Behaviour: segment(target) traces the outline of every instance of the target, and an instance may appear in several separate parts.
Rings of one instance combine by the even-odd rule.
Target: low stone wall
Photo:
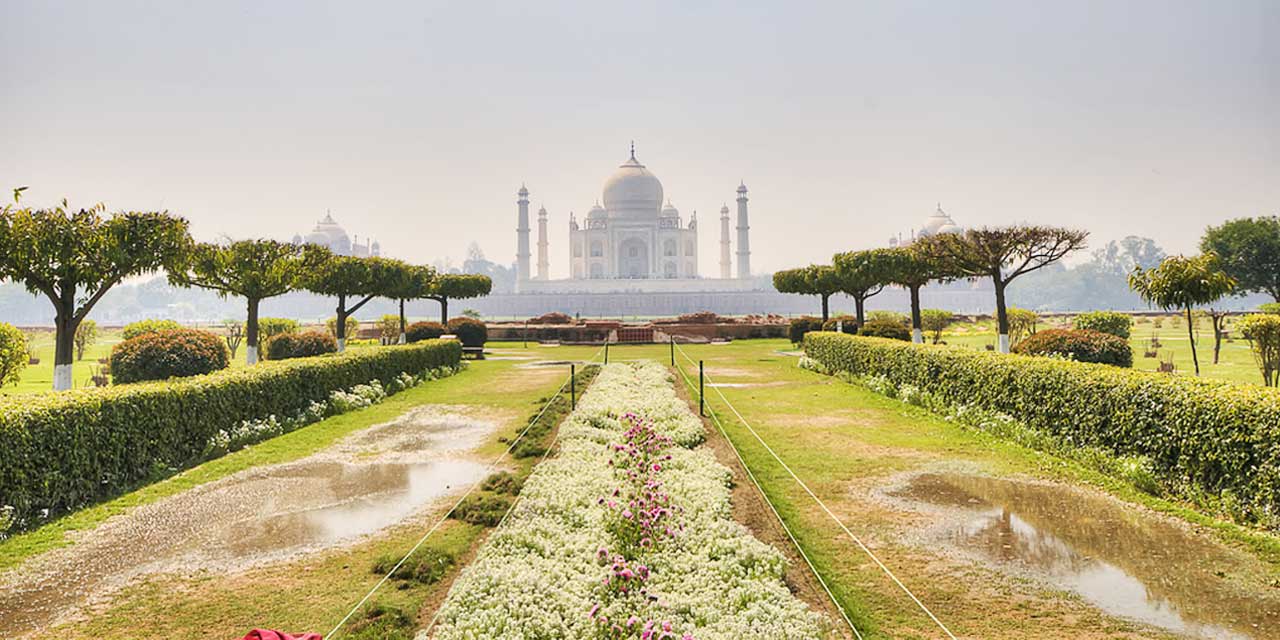
[[[617,330],[627,327],[636,328],[653,328],[655,336],[654,340],[660,342],[665,341],[669,335],[677,340],[704,342],[718,339],[781,338],[787,336],[787,324],[720,323],[714,324],[627,324],[606,321],[567,325],[543,325],[507,323],[492,323],[487,325],[489,339],[495,341],[527,341],[536,342],[557,341],[563,343],[601,344],[609,337],[617,338]]]

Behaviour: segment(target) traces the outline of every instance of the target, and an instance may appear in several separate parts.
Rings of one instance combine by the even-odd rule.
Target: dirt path
[[[253,468],[115,517],[81,536],[74,545],[45,553],[0,576],[0,637],[18,637],[45,629],[143,576],[161,573],[230,572],[353,543],[415,516],[445,495],[482,478],[487,468],[466,453],[484,442],[500,424],[491,416],[482,416],[475,408],[428,405],[415,408],[397,419],[355,433],[325,451],[291,463]]]

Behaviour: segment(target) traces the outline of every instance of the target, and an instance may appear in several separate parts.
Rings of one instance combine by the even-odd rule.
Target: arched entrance
[[[643,240],[632,238],[624,241],[619,245],[618,268],[619,277],[626,278],[649,278],[649,261],[647,244]]]

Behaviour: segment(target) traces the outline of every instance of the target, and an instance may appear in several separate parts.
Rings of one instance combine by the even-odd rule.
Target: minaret
[[[730,211],[726,204],[721,207],[720,214],[720,278],[725,279],[732,279],[731,262],[730,219]]]
[[[737,255],[738,261],[737,278],[742,279],[747,279],[751,277],[750,262],[748,211],[747,202],[747,189],[743,182],[737,189],[737,234],[738,246]]]
[[[548,250],[548,214],[544,206],[539,208],[538,215],[538,253],[537,272],[536,279],[544,281],[549,279],[548,273],[549,269]]]
[[[529,281],[530,275],[529,208],[528,191],[523,183],[518,193],[518,218],[517,237],[518,241],[517,252],[516,278],[517,282],[516,288],[519,292],[521,282]]]

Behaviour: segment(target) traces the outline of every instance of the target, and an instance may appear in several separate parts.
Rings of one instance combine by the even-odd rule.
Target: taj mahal
[[[719,274],[715,279],[701,276],[698,263],[698,223],[696,211],[686,220],[665,196],[663,184],[636,156],[633,143],[629,157],[605,180],[601,195],[581,222],[572,212],[568,219],[569,267],[570,279],[550,280],[548,214],[544,206],[537,211],[537,262],[532,264],[529,190],[523,184],[518,192],[516,291],[522,293],[688,292],[705,291],[741,291],[758,285],[751,276],[747,187],[740,183],[736,189],[736,252],[732,251],[730,210],[726,204],[720,208]]]

